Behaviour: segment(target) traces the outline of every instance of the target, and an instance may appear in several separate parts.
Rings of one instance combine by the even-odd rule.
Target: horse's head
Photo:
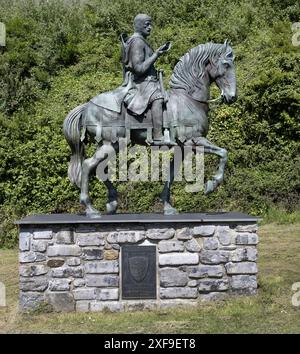
[[[175,89],[184,90],[187,94],[196,100],[205,102],[209,102],[209,87],[212,82],[215,82],[220,89],[223,102],[230,103],[236,100],[237,96],[236,87],[236,79],[234,63],[234,58],[232,49],[226,40],[224,44],[219,44],[211,43],[203,44],[193,48],[181,58],[175,67],[170,80],[170,88]]]
[[[232,49],[226,40],[221,49],[221,54],[213,57],[210,61],[208,67],[209,75],[212,81],[216,83],[221,92],[221,97],[225,103],[232,103],[237,99],[236,78],[234,62],[234,57]]]

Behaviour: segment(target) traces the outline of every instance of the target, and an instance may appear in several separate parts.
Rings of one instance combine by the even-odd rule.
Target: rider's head
[[[135,31],[139,33],[145,37],[149,36],[151,32],[152,28],[152,21],[151,17],[145,14],[139,14],[135,17],[134,22],[134,27]]]

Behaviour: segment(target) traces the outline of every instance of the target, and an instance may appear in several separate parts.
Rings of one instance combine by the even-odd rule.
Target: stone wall
[[[198,301],[220,300],[234,294],[252,295],[256,293],[257,285],[257,253],[256,246],[258,242],[257,225],[253,223],[236,225],[232,223],[208,225],[194,223],[164,224],[156,228],[154,223],[138,226],[134,224],[100,225],[72,225],[22,226],[20,234],[20,310],[25,311],[33,309],[47,302],[57,311],[101,311],[105,309],[112,311],[125,311],[161,308],[183,305],[197,305]],[[127,244],[142,245],[155,245],[157,250],[157,299],[149,300],[122,300],[120,285],[120,254],[122,246]]]

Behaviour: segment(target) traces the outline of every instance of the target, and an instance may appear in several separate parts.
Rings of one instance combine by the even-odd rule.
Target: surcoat
[[[141,35],[136,33],[127,40],[125,50],[125,55],[123,62],[126,72],[130,71],[132,74],[132,79],[134,84],[128,93],[124,100],[127,105],[127,108],[132,112],[137,115],[143,114],[151,102],[159,98],[163,98],[156,70],[153,63],[149,68],[145,69],[143,66],[144,62],[153,55],[153,51],[149,45]]]

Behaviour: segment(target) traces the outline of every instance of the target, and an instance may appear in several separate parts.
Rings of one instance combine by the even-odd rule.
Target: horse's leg
[[[95,154],[90,158],[84,160],[82,164],[81,188],[80,199],[81,204],[85,205],[86,209],[86,215],[90,217],[98,217],[102,215],[92,206],[91,201],[89,195],[89,179],[91,174],[96,168],[98,164],[109,156],[114,150],[110,143],[105,143],[102,145],[97,147]]]
[[[107,180],[103,182],[107,188],[108,190],[108,201],[106,205],[106,209],[108,214],[114,214],[116,211],[118,205],[117,198],[117,191],[110,180]]]
[[[170,168],[170,177],[169,181],[166,181],[162,192],[160,195],[160,198],[164,205],[164,214],[167,215],[173,215],[178,214],[178,211],[171,205],[170,200],[170,189],[172,184],[174,180],[174,178],[178,171],[181,165],[182,164],[177,164],[176,166],[176,170],[175,172],[175,167],[174,156],[171,161]]]
[[[198,137],[200,138],[194,139],[196,145],[205,147],[204,148],[204,153],[214,154],[220,157],[220,159],[218,167],[216,174],[212,177],[212,179],[207,181],[205,185],[205,194],[208,194],[214,191],[222,182],[224,178],[224,172],[227,161],[228,155],[227,150],[219,147],[210,142],[207,138],[203,137]]]

